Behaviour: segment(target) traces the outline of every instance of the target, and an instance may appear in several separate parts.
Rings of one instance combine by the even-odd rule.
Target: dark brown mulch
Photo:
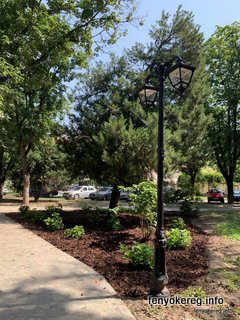
[[[121,214],[120,219],[124,228],[120,231],[111,231],[107,230],[103,217],[95,217],[94,212],[75,211],[71,212],[64,212],[62,215],[65,227],[68,228],[81,224],[85,227],[86,234],[80,239],[72,239],[66,238],[63,234],[63,230],[52,232],[47,231],[45,227],[39,223],[31,223],[21,219],[18,213],[9,213],[8,216],[20,223],[25,227],[30,229],[45,240],[90,266],[106,278],[119,295],[124,296],[144,296],[148,293],[151,274],[151,270],[146,268],[135,268],[124,259],[119,249],[119,243],[130,244],[134,241],[139,241],[143,240],[138,218],[129,214]],[[201,233],[188,222],[192,237],[192,242],[191,246],[184,250],[167,251],[167,264],[169,280],[168,287],[171,293],[175,293],[182,290],[190,285],[194,285],[195,281],[201,276],[206,273],[207,263],[205,247],[209,237]],[[171,216],[166,219],[171,221]]]

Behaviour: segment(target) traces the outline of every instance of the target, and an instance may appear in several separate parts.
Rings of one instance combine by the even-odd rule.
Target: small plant
[[[180,206],[180,210],[182,214],[187,215],[194,215],[198,213],[199,211],[200,210],[196,208],[194,209],[191,202],[189,200],[185,199],[181,204]]]
[[[175,229],[176,228],[181,229],[185,229],[186,227],[186,225],[183,219],[184,218],[179,217],[181,218],[177,218],[173,220],[171,224],[171,228]]]
[[[57,230],[58,230],[64,227],[64,225],[62,219],[59,214],[60,213],[53,213],[51,216],[44,220],[45,225],[46,223],[47,229],[48,229],[52,231]]]
[[[155,230],[156,225],[156,221],[157,213],[156,215],[157,199],[157,187],[155,182],[149,181],[145,181],[127,188],[121,187],[121,190],[130,192],[130,206],[134,208],[135,213],[139,215],[142,232],[145,239],[149,238],[153,230]]]
[[[110,213],[110,217],[107,222],[107,227],[111,230],[116,230],[116,231],[121,229],[122,227],[120,222],[117,216],[119,211],[118,208],[113,208],[115,209],[109,209]]]
[[[166,233],[167,235],[167,241],[168,247],[170,250],[173,249],[184,249],[191,244],[191,236],[190,231],[185,229],[183,230],[177,228],[173,228],[175,229],[172,229]]]
[[[38,211],[35,209],[34,208],[31,212],[31,221],[38,222],[43,222],[47,217],[48,219],[48,216],[46,212],[44,211]]]
[[[62,205],[60,204],[57,205],[59,206],[50,205],[45,208],[48,216],[52,215],[53,213],[57,213],[61,214],[62,212]]]
[[[206,296],[206,294],[203,288],[201,287],[193,287],[191,286],[189,287],[185,290],[184,291],[181,295],[184,297],[188,297],[205,298]]]
[[[76,225],[76,226],[70,229],[66,229],[64,232],[64,235],[68,237],[79,238],[81,238],[84,234],[85,236],[85,231],[83,226],[79,225]]]
[[[29,214],[31,210],[30,211],[30,207],[26,205],[21,205],[23,206],[20,206],[19,210],[21,214],[25,216],[25,215]]]
[[[143,243],[139,243],[134,241],[132,246],[130,247],[127,246],[123,244],[120,244],[120,250],[123,254],[125,259],[129,260],[135,267],[142,266],[149,266],[152,270],[153,266],[153,247],[145,244]]]

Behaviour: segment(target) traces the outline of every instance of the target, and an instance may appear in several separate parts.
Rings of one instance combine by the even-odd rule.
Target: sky
[[[128,26],[128,35],[117,42],[110,50],[119,54],[123,51],[124,48],[129,48],[134,45],[134,42],[149,43],[150,39],[148,35],[149,31],[156,21],[160,19],[162,11],[168,12],[173,15],[176,11],[179,5],[182,5],[182,9],[194,13],[194,20],[196,24],[200,25],[200,29],[204,34],[206,40],[213,34],[216,29],[216,26],[223,26],[240,20],[240,0],[137,0],[138,2],[137,16],[145,16],[145,22],[143,27]]]

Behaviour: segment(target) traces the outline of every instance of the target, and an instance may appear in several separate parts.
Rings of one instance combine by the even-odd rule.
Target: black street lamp
[[[150,289],[150,295],[154,296],[169,295],[168,289],[166,287],[168,280],[166,264],[166,247],[167,243],[164,228],[163,190],[163,171],[164,149],[164,120],[164,106],[163,102],[164,98],[164,82],[167,76],[168,77],[173,87],[182,95],[183,91],[187,88],[191,81],[195,68],[189,65],[184,64],[181,58],[177,56],[176,62],[173,66],[168,67],[169,63],[163,64],[156,67],[159,86],[157,87],[147,84],[144,87],[139,93],[139,97],[142,105],[147,107],[152,105],[156,101],[157,93],[159,92],[158,133],[158,156],[157,173],[158,177],[157,188],[157,224],[155,238],[154,263],[153,277]]]

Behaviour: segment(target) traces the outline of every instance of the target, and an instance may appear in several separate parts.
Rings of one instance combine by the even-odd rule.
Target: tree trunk
[[[1,177],[0,180],[0,199],[3,199],[3,189],[5,180],[6,179]]]
[[[30,175],[28,172],[27,174],[23,174],[23,200],[22,198],[23,205],[29,205],[29,196],[30,180]]]
[[[29,205],[29,197],[30,179],[30,174],[28,171],[28,166],[26,152],[24,147],[22,143],[20,143],[20,151],[21,167],[23,175],[23,197],[22,201],[23,205]]]
[[[120,190],[118,189],[118,185],[116,184],[114,184],[112,192],[110,201],[109,208],[112,209],[118,206],[118,202],[120,197]]]
[[[228,194],[228,204],[232,204],[234,203],[233,190],[233,178],[229,177],[227,178],[229,179],[226,179]]]

